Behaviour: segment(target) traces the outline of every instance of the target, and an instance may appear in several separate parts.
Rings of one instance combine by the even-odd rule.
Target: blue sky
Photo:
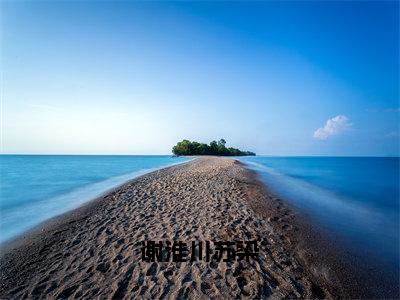
[[[149,2],[23,2],[1,2],[2,114],[2,153],[167,154],[176,142],[184,138],[207,142],[224,137],[230,145],[268,155],[399,155],[399,2]]]

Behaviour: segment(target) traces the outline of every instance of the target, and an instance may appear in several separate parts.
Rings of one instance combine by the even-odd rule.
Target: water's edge
[[[44,231],[46,227],[52,226],[52,224],[58,223],[69,216],[75,214],[73,213],[79,210],[94,205],[105,196],[121,188],[121,187],[134,181],[141,177],[161,170],[186,164],[196,159],[196,157],[187,157],[188,160],[158,167],[138,171],[128,174],[106,179],[106,180],[96,183],[92,183],[90,186],[103,183],[117,178],[125,177],[129,175],[133,176],[101,190],[93,191],[92,196],[86,197],[77,202],[72,207],[66,208],[59,212],[37,223],[23,231],[9,238],[0,241],[0,255],[5,252],[7,252],[10,248],[14,248],[21,243],[23,243],[26,237],[34,235],[39,232]],[[59,197],[64,197],[73,193],[75,191],[63,195],[59,195]],[[84,186],[76,189],[78,190],[84,188]]]
[[[295,217],[291,224],[299,227],[302,232],[303,241],[291,249],[295,254],[306,267],[309,268],[315,277],[324,280],[331,285],[331,289],[343,289],[339,292],[340,298],[360,298],[373,299],[380,298],[399,299],[399,278],[398,271],[388,270],[381,265],[379,261],[375,261],[368,256],[368,253],[358,253],[356,249],[346,242],[341,235],[324,227],[312,216],[287,199],[278,191],[273,188],[264,177],[262,173],[251,165],[244,161],[238,160],[246,168],[255,174],[258,180],[267,189],[267,194],[272,195],[272,198],[282,202],[293,212]]]

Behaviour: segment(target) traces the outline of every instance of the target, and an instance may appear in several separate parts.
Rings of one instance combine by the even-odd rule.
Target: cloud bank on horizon
[[[324,127],[318,128],[314,133],[314,138],[321,140],[325,140],[332,136],[340,134],[350,129],[351,129],[352,125],[349,121],[349,118],[343,115],[338,115],[330,119],[328,119]]]

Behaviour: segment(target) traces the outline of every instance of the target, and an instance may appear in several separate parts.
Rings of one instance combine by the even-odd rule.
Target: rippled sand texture
[[[19,298],[54,297],[92,298],[101,296],[108,298],[172,298],[181,297],[204,298],[234,298],[238,297],[261,298],[304,298],[329,297],[325,289],[314,282],[307,271],[287,248],[293,242],[284,234],[286,230],[296,230],[290,223],[291,213],[284,209],[281,216],[269,217],[265,201],[270,200],[250,172],[235,160],[226,158],[202,157],[180,166],[175,166],[145,175],[128,183],[86,206],[69,213],[46,225],[42,229],[23,238],[3,254],[1,260],[1,298],[15,297]],[[148,263],[141,260],[141,242],[145,240],[218,241],[255,240],[259,240],[260,254],[257,260],[228,263],[224,262],[161,262]]]

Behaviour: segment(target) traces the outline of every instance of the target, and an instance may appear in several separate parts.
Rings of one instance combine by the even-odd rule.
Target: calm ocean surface
[[[179,163],[189,160],[188,158],[173,158],[169,156],[81,156],[47,155],[0,155],[0,242],[11,238],[47,219],[72,209],[110,189],[119,185],[130,179],[165,166]]]
[[[339,243],[345,243],[357,251],[354,253],[375,259],[398,273],[399,261],[399,170],[400,158],[342,157],[268,157],[259,156],[238,158],[260,174],[262,178],[274,192],[290,203],[320,226],[341,239]]]
[[[364,253],[398,269],[399,265],[399,158],[356,158],[334,157],[268,157],[258,156],[238,158],[258,173],[273,191],[288,201],[320,226],[344,239],[339,243],[345,242]],[[0,155],[1,172],[0,189],[0,242],[9,239],[49,218],[67,211],[130,179],[158,168],[186,161],[189,158],[173,158],[167,156],[30,156]]]

